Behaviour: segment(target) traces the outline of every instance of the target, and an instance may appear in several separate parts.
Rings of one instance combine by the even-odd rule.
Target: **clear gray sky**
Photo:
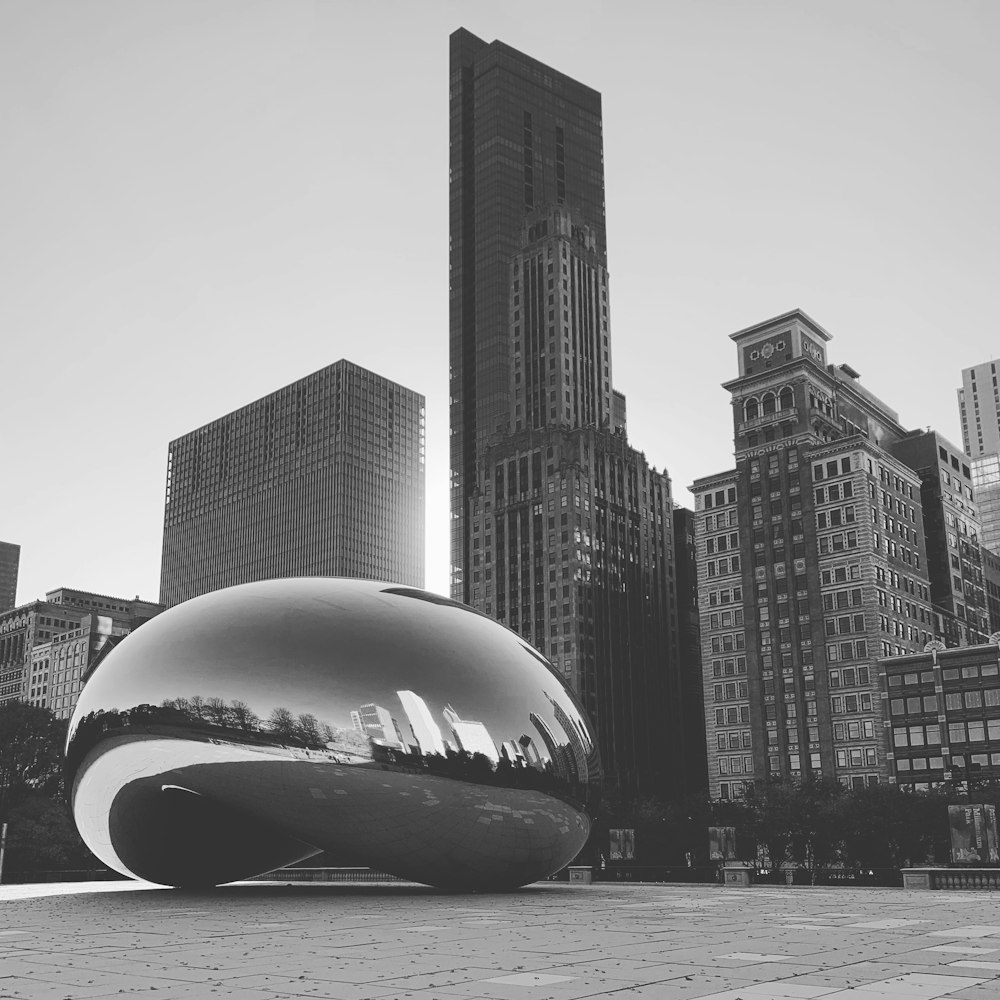
[[[737,372],[730,332],[797,306],[832,332],[831,360],[851,363],[909,427],[932,425],[960,445],[956,398],[961,369],[998,354],[1000,5],[993,0],[676,0],[432,2],[428,0],[0,0],[0,328],[2,339],[0,538],[22,544],[19,602],[59,586],[156,599],[167,441],[344,356],[427,395],[428,587],[447,592],[447,200],[448,34],[458,26],[508,43],[603,92],[614,383],[628,395],[630,441],[671,474],[679,502],[693,479],[732,466],[731,414],[721,383]]]

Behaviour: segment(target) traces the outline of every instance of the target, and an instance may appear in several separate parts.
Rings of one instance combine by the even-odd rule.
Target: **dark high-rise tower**
[[[511,309],[510,280],[512,258],[520,249],[526,215],[562,204],[592,232],[592,253],[598,267],[606,263],[602,124],[600,94],[498,41],[487,43],[461,28],[450,38],[450,367],[451,427],[452,597],[469,603],[467,506],[476,478],[476,464],[489,437],[507,428],[514,382],[510,334]]]
[[[511,626],[543,653],[576,691],[595,723],[602,759],[612,786],[628,792],[679,796],[689,789],[678,665],[672,502],[669,476],[653,469],[625,437],[625,398],[612,387],[600,94],[498,42],[488,44],[461,29],[451,36],[451,280],[450,284],[452,596]]]
[[[0,612],[16,606],[16,598],[20,551],[20,545],[7,542],[0,542]]]
[[[424,397],[343,359],[172,442],[169,447],[161,576],[161,600],[169,606],[219,588],[246,582],[290,576],[342,576],[393,581],[416,586],[424,585]]]

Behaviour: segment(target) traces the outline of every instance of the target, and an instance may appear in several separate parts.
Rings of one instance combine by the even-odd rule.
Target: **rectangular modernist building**
[[[343,359],[180,438],[169,445],[161,574],[161,599],[167,607],[219,588],[252,581],[293,576],[340,576],[385,580],[415,586],[424,585],[424,397]]]

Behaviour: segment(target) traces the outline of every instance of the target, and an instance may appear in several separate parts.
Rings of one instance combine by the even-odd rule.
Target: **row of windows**
[[[905,757],[896,759],[896,770],[899,772],[922,771],[933,769],[943,768],[944,764],[942,756],[933,756],[929,757],[919,756],[914,757]]]
[[[817,529],[822,530],[838,527],[848,524],[855,523],[855,505],[848,505],[843,507],[834,508],[816,513]]]
[[[946,709],[953,710],[964,708],[979,708],[984,706],[993,707],[1000,706],[1000,688],[990,688],[982,691],[976,690],[970,690],[962,692],[950,692],[945,695]]]
[[[745,649],[745,634],[742,632],[735,632],[711,637],[711,652],[715,654]]]
[[[706,531],[721,530],[727,527],[733,527],[738,525],[738,512],[735,508],[728,511],[716,514],[710,514],[705,516],[705,527]]]
[[[707,576],[710,577],[726,575],[730,573],[736,573],[740,571],[740,555],[735,555],[730,557],[717,560],[709,560],[706,564],[706,568]]]
[[[739,798],[743,796],[752,783],[747,781],[737,781],[733,782],[721,782],[719,787],[720,789],[720,798],[726,800]]]
[[[801,769],[801,759],[799,753],[788,753],[788,766],[790,771],[797,772]],[[821,756],[819,752],[809,754],[810,765],[814,773],[820,774],[821,762]],[[768,757],[768,764],[769,770],[773,773],[780,773],[780,758],[776,756]]]
[[[717,552],[721,552],[739,549],[739,536],[738,532],[734,532],[727,535],[723,534],[706,539],[706,554],[711,555]]]
[[[827,662],[836,662],[868,658],[868,645],[866,639],[851,640],[827,645]]]
[[[851,615],[845,615],[834,618],[825,619],[824,626],[826,637],[866,631],[865,618],[863,612]]]
[[[721,506],[726,503],[731,504],[736,503],[736,487],[730,487],[727,489],[715,491],[714,493],[705,493],[703,500],[703,505],[705,509]]]
[[[736,698],[744,699],[748,697],[748,685],[746,681],[740,681],[714,685],[714,701],[728,701],[738,699]]]
[[[733,750],[742,748],[745,749],[752,747],[752,742],[751,731],[746,730],[740,731],[730,731],[727,733],[719,733],[717,736],[717,746],[719,750],[724,750],[728,749]]]
[[[856,529],[843,533],[821,536],[819,540],[819,551],[821,555],[825,555],[858,547],[858,534]]]
[[[937,723],[924,725],[911,725],[903,727],[897,727],[893,729],[893,746],[898,747],[921,747],[927,745],[939,745],[941,741],[941,727]]]
[[[835,696],[831,698],[831,713],[836,714],[851,714],[861,711],[872,711],[872,695],[867,693],[860,694],[849,694],[841,696]]]
[[[738,674],[745,674],[747,671],[745,656],[712,661],[713,673],[713,677],[730,676]]]
[[[813,475],[813,480],[817,482],[827,479],[850,473],[851,469],[851,458],[848,456],[840,459],[839,461],[835,459],[824,463],[814,464],[812,469]]]
[[[837,722],[833,726],[835,740],[839,741],[863,739],[873,739],[875,726],[873,720],[861,720],[859,721]]]
[[[864,747],[860,748],[840,749],[835,751],[836,767],[841,768],[852,767],[873,767],[879,765],[876,747]]]
[[[879,480],[881,485],[893,488],[896,492],[901,494],[912,500],[914,496],[912,485],[894,473],[882,466],[879,466]],[[869,460],[868,474],[874,474],[873,468],[871,460]]]
[[[829,688],[867,686],[870,682],[870,670],[868,666],[859,666],[830,671],[828,675]]]
[[[753,773],[753,760],[752,756],[744,756],[742,757],[723,757],[718,759],[718,771],[719,775],[746,773]]]
[[[971,720],[964,722],[948,723],[948,731],[949,743],[953,745],[966,742],[982,742],[988,738],[992,741],[1000,739],[1000,718],[985,720]]]
[[[815,500],[817,505],[849,499],[853,498],[853,484],[850,480],[837,484],[832,484],[826,487],[820,487],[815,489]]]
[[[844,565],[823,569],[820,574],[821,582],[825,587],[836,583],[842,583],[860,579],[861,575],[859,563],[851,563]]]
[[[713,590],[708,593],[708,605],[713,606],[724,604],[738,602],[742,600],[742,588],[738,586],[737,587],[717,589]]]
[[[861,606],[863,602],[861,588],[852,588],[852,589],[823,593],[823,608],[827,611]]]
[[[749,705],[735,706],[737,707],[719,708],[715,710],[715,721],[717,726],[747,724],[750,720],[750,712]]]
[[[925,695],[923,696],[913,696],[905,699],[897,698],[890,700],[890,715],[918,714],[922,712],[938,712],[938,700],[936,695]]]
[[[720,613],[712,613],[709,617],[709,624],[711,629],[728,628],[743,626],[744,622],[743,610],[739,609],[731,611],[724,611]]]

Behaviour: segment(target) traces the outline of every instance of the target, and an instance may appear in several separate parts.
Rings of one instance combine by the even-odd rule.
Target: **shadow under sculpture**
[[[351,579],[305,578],[251,583],[211,593],[173,607],[121,641],[91,672],[72,717],[67,744],[67,782],[75,821],[86,844],[106,865],[124,874],[173,887],[215,885],[262,873],[325,851],[340,865],[369,867],[427,884],[456,889],[509,889],[547,876],[567,864],[586,842],[600,795],[601,767],[592,728],[575,697],[547,661],[517,634],[467,607],[414,588]]]

